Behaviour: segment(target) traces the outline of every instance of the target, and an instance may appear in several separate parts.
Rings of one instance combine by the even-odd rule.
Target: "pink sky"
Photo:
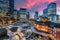
[[[47,7],[48,4],[52,2],[55,2],[55,0],[16,0],[15,3],[16,1],[15,5],[16,3],[15,8],[15,9],[19,10],[21,8],[26,8],[31,11],[34,12],[35,11],[39,11],[40,12]],[[57,8],[60,12],[60,0],[56,0],[57,6]]]

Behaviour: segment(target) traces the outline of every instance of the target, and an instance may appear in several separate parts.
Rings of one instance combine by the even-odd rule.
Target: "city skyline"
[[[26,8],[31,12],[35,12],[36,11],[40,12],[41,15],[44,8],[45,9],[49,3],[54,2],[58,3],[57,4],[57,14],[59,14],[60,16],[59,12],[60,14],[60,8],[59,10],[60,4],[59,6],[60,2],[59,4],[60,1],[58,0],[54,1],[56,0],[15,0],[15,9],[19,10],[21,8]]]

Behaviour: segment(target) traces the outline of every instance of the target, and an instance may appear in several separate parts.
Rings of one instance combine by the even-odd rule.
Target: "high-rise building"
[[[48,15],[51,14],[56,14],[56,3],[53,2],[49,4],[48,7]]]
[[[51,21],[56,22],[58,19],[58,15],[56,13],[56,4],[57,3],[53,2],[49,4],[48,3],[47,10],[46,8],[43,12],[45,15],[47,12],[47,16],[50,20]]]
[[[48,8],[47,8],[43,10],[43,15],[46,16],[47,16],[48,12]]]
[[[15,10],[14,11],[13,15],[14,19],[16,19],[17,20],[19,15],[18,14],[18,10],[13,9]]]
[[[12,16],[14,11],[14,0],[9,0],[9,15]]]
[[[34,16],[34,20],[37,20],[38,18],[38,12],[36,11]]]
[[[54,14],[51,14],[47,17],[49,17],[50,21],[55,22],[58,20],[58,15]]]
[[[9,0],[0,0],[0,16],[5,16],[8,11],[9,5]]]
[[[27,9],[25,8],[20,8],[19,15],[21,16],[19,18],[21,22],[22,20],[22,22],[27,20]]]
[[[30,15],[28,11],[27,13],[27,19],[31,18],[30,17]]]
[[[1,13],[0,17],[2,14],[2,16],[6,15],[10,15],[13,14],[14,6],[14,0],[0,0],[0,15]]]

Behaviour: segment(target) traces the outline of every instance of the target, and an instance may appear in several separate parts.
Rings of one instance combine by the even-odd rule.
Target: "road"
[[[15,23],[14,25],[3,25],[5,29],[7,26],[13,27],[11,26],[19,26],[23,27],[24,26],[28,26],[28,23],[23,23],[17,22],[19,23]],[[58,30],[56,34],[56,40],[60,40],[60,30]],[[46,34],[42,34],[38,32],[36,33],[46,36]],[[37,31],[35,31],[32,29],[35,33]],[[24,29],[25,29],[25,28],[24,27]]]
[[[56,40],[60,40],[60,31],[57,31],[56,34]]]

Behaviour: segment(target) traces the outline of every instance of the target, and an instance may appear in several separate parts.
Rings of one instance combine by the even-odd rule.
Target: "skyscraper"
[[[9,16],[13,14],[14,6],[14,0],[0,0],[0,14],[3,15],[9,15]]]
[[[27,19],[27,9],[25,8],[20,8],[19,15],[21,16],[19,18],[21,22],[28,20]]]
[[[13,15],[14,9],[14,0],[9,0],[9,14],[10,16]]]
[[[19,14],[18,16],[18,12],[15,8],[14,11],[13,15],[14,19],[16,19],[17,21]]]
[[[48,15],[51,14],[56,14],[56,4],[57,3],[53,2],[49,4],[48,7]]]
[[[38,11],[36,11],[34,17],[35,20],[39,19],[38,18]]]
[[[47,8],[48,8],[48,16],[52,22],[56,22],[58,19],[58,15],[56,13],[56,4],[57,3],[53,2],[49,4]]]
[[[47,8],[43,10],[43,15],[46,16],[47,16],[48,12],[48,8]]]
[[[30,15],[28,11],[27,13],[27,19],[31,18],[30,17]]]
[[[9,4],[9,0],[0,0],[0,16],[5,16],[8,11]]]

